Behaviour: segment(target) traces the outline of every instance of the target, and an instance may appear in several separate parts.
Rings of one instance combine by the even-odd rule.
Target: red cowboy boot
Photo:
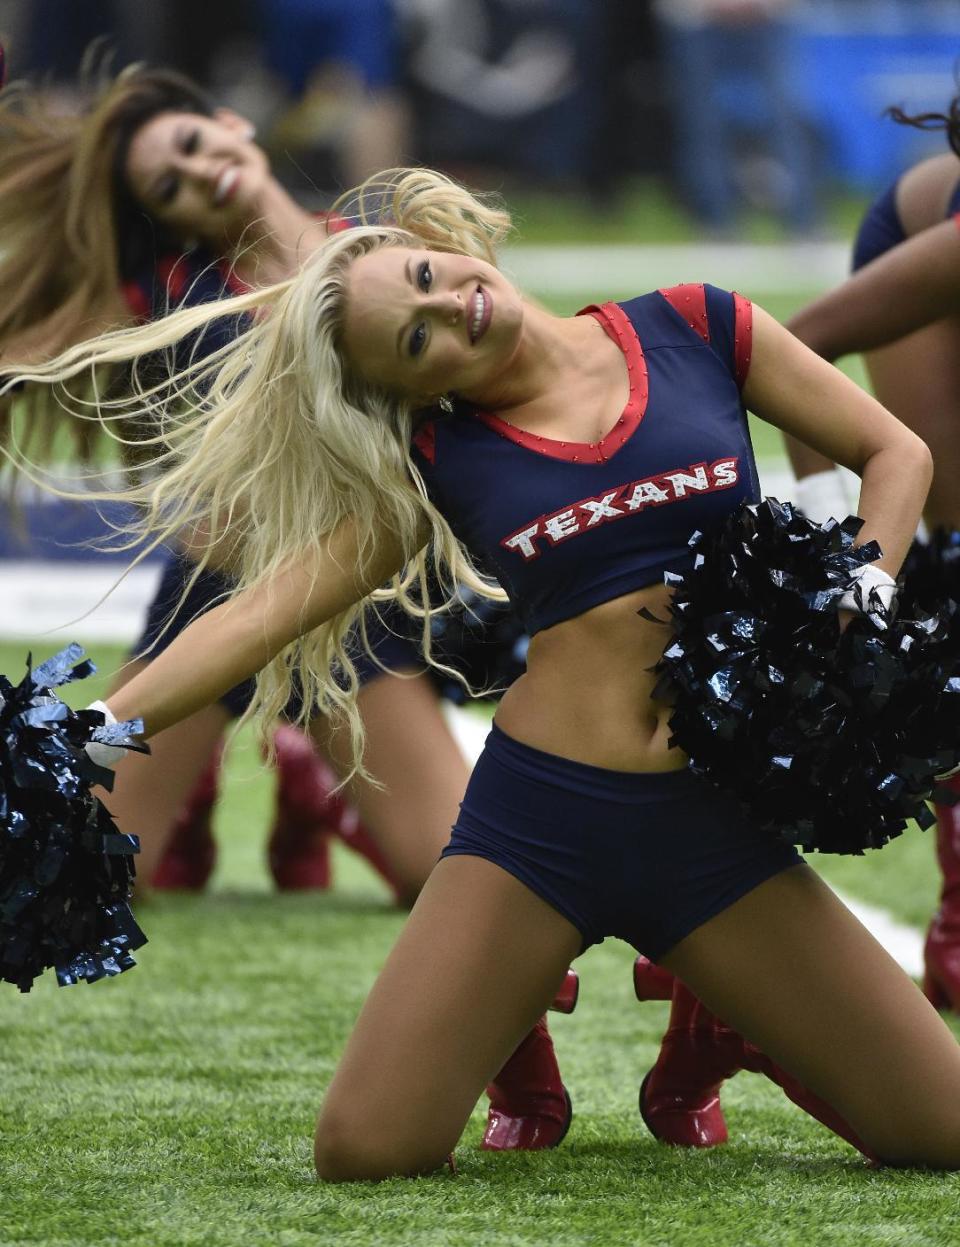
[[[720,1084],[739,1070],[740,1043],[681,982],[675,981],[668,1029],[664,1035],[656,1063],[643,1079],[639,1096],[640,1113],[650,1132],[658,1139],[678,1146],[710,1147],[725,1143],[728,1136],[719,1098]]]
[[[401,907],[410,908],[414,898],[399,883],[390,865],[369,831],[362,822],[358,811],[341,794],[331,791],[338,781],[331,770],[327,769],[328,786],[326,790],[326,801],[331,830],[350,849],[366,860],[390,889],[395,903]]]
[[[211,816],[219,794],[219,781],[222,759],[222,745],[218,745],[213,752],[209,762],[184,804],[173,825],[162,855],[156,865],[149,886],[158,890],[203,891],[215,866],[217,848],[212,832]]]
[[[326,890],[331,882],[329,839],[331,830],[327,816],[329,790],[336,782],[326,774],[327,769],[308,737],[293,725],[284,725],[276,729],[273,739],[275,753],[276,787],[274,818],[267,845],[267,863],[272,876],[279,890]]]
[[[329,887],[331,879],[329,847],[330,837],[335,835],[367,861],[389,886],[397,903],[403,902],[401,890],[388,863],[355,810],[337,788],[337,779],[331,768],[319,755],[309,737],[291,725],[282,725],[274,735],[277,776],[277,796],[276,813],[267,848],[269,869],[280,890],[323,889]]]
[[[633,966],[633,981],[636,998],[641,1002],[652,1000],[671,1000],[673,991],[674,978],[671,973],[642,955],[638,955]]]
[[[878,1158],[856,1135],[847,1122],[830,1106],[736,1032],[719,1021],[679,980],[674,991],[670,1022],[657,1061],[640,1086],[640,1114],[653,1135],[661,1141],[678,1146],[710,1147],[727,1141],[727,1130],[719,1100],[721,1082],[743,1069],[763,1074],[783,1089],[789,1099],[876,1164]]]
[[[542,1150],[558,1146],[568,1131],[572,1115],[571,1099],[563,1085],[545,1018],[541,1018],[521,1043],[486,1090],[490,1101],[487,1126],[481,1144],[483,1150]]]
[[[549,1006],[549,1010],[565,1014],[570,1014],[576,1009],[579,993],[579,978],[577,972],[571,968],[567,970],[561,985]]]
[[[941,785],[956,794],[958,804],[934,804],[937,821],[937,854],[942,877],[940,906],[929,927],[924,950],[925,970],[922,990],[936,1008],[949,1007],[960,1012],[960,776],[955,776]]]

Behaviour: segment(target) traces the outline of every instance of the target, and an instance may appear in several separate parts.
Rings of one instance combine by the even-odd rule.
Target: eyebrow
[[[405,322],[398,331],[397,336],[397,352],[400,357],[403,358],[402,340],[409,326],[408,322]],[[414,284],[411,267],[413,263],[413,258],[411,255],[404,266],[404,270],[408,283],[412,285]]]

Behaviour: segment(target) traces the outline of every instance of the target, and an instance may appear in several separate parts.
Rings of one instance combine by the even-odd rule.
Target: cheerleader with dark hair
[[[923,517],[931,536],[908,561],[905,594],[922,605],[937,593],[960,600],[960,245],[960,95],[943,114],[910,115],[892,108],[893,119],[920,128],[945,130],[951,151],[924,161],[909,169],[867,211],[854,246],[852,275],[839,287],[808,305],[792,318],[788,328],[819,355],[831,361],[853,353],[862,353],[876,398],[925,441],[933,455],[934,474]],[[940,908],[931,923],[926,940],[924,989],[933,1003],[960,1011],[960,806],[944,800],[937,804],[937,851],[942,877]],[[799,479],[797,499],[815,519],[847,514],[841,479],[830,461],[791,438],[787,440],[791,461]],[[953,797],[960,801],[960,778],[949,782]]]

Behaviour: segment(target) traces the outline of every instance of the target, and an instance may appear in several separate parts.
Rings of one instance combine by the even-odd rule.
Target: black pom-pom
[[[902,588],[899,598],[901,614],[912,615],[919,611],[929,612],[946,598],[960,603],[960,531],[938,528],[931,533],[928,539],[914,541],[905,560],[901,573]]]
[[[673,701],[672,739],[690,755],[692,767],[720,789],[738,798],[764,830],[808,850],[857,854],[899,835],[910,818],[926,828],[933,820],[925,803],[936,787],[936,776],[960,763],[960,627],[956,602],[941,597],[924,611],[891,615],[871,594],[870,612],[856,617],[841,634],[837,604],[859,566],[880,557],[875,543],[855,547],[859,519],[817,525],[790,505],[770,499],[742,509],[709,535],[694,534],[692,570],[667,577],[675,590],[673,612],[676,635],[657,668],[662,677],[655,695]]]
[[[60,985],[116,975],[135,964],[130,952],[147,942],[128,905],[134,872],[132,856],[139,848],[136,836],[120,834],[103,804],[90,792],[92,784],[112,788],[113,773],[92,763],[83,749],[88,741],[115,743],[143,728],[137,721],[105,727],[103,714],[93,710],[72,711],[52,691],[57,685],[89,675],[94,669],[75,644],[32,670],[15,686],[0,674],[0,976],[26,993],[45,968],[54,968]]]
[[[529,639],[517,616],[509,605],[477,594],[461,584],[458,589],[459,602],[450,609],[434,616],[431,625],[434,657],[463,676],[470,688],[491,697],[498,697],[526,670],[526,653]],[[441,695],[456,704],[463,704],[470,699],[467,691],[458,681],[431,667],[430,673]]]

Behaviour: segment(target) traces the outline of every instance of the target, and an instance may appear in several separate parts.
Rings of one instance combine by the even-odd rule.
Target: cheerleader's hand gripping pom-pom
[[[135,964],[131,952],[146,942],[128,905],[134,872],[132,856],[139,848],[136,836],[120,834],[103,804],[90,792],[93,785],[112,788],[113,774],[93,761],[86,752],[88,744],[124,736],[126,747],[147,751],[131,739],[143,726],[136,722],[108,726],[101,709],[71,710],[52,691],[61,684],[90,675],[94,667],[73,644],[53,658],[28,672],[16,687],[0,674],[0,978],[27,992],[44,969],[53,968],[61,985],[118,974]]]
[[[709,535],[694,534],[692,569],[666,577],[675,590],[672,612],[676,636],[662,656],[657,696],[673,702],[672,740],[690,755],[692,768],[741,802],[764,830],[807,849],[851,854],[882,845],[902,831],[910,818],[926,828],[933,820],[925,802],[935,792],[938,776],[960,764],[960,607],[948,598],[896,616],[873,584],[863,593],[866,573],[881,554],[875,543],[855,546],[860,519],[817,525],[789,504],[769,500],[742,509]],[[839,614],[849,590],[861,611],[842,631]]]
[[[94,701],[86,709],[103,715],[103,726],[96,728],[91,738],[84,747],[87,755],[93,763],[102,768],[112,769],[131,751],[146,751],[144,747],[134,740],[132,733],[136,731],[142,731],[142,722],[119,722],[106,703],[102,701]]]
[[[878,628],[885,628],[893,610],[896,596],[896,581],[886,572],[870,563],[856,569],[853,574],[853,583],[838,600],[838,608],[862,614],[871,614]]]

